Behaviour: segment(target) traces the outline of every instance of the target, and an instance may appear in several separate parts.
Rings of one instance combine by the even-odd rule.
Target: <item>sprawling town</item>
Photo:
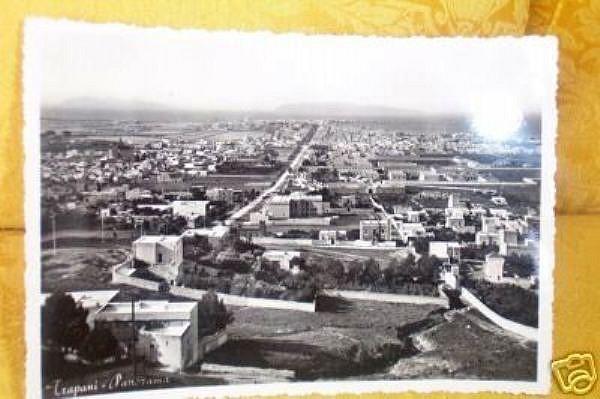
[[[540,214],[540,134],[533,116],[528,126],[508,141],[489,141],[462,125],[441,121],[433,126],[396,120],[229,119],[194,122],[75,120],[43,119],[41,136],[42,288],[45,297],[42,309],[44,384],[47,398],[159,387],[340,379],[385,379],[446,378],[510,380],[536,380]]]

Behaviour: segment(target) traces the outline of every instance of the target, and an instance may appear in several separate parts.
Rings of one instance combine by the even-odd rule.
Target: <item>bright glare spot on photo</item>
[[[482,99],[473,107],[471,123],[475,131],[484,138],[494,141],[502,141],[510,139],[519,129],[523,123],[524,115],[519,105],[509,96],[500,95],[496,94]]]

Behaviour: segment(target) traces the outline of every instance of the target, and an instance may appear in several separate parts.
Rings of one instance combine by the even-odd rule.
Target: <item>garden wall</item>
[[[537,341],[538,339],[538,329],[512,321],[501,316],[488,307],[467,289],[463,288],[462,287],[460,299],[466,304],[476,309],[492,322],[502,328],[506,330],[522,336],[530,340]]]

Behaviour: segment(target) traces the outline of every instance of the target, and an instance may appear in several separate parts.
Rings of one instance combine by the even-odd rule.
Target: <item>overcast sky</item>
[[[363,38],[344,36],[311,36],[288,34],[183,31],[63,22],[44,24],[41,49],[42,71],[42,104],[59,105],[69,100],[81,98],[157,103],[187,110],[270,110],[287,103],[336,102],[434,112],[468,112],[472,104],[492,97],[511,100],[525,111],[538,110],[543,91],[544,73],[548,44],[538,46],[535,38],[479,40]]]

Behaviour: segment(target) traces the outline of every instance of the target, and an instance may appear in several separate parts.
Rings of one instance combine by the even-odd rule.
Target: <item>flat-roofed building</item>
[[[497,231],[498,222],[499,222],[497,217],[492,217],[494,216],[488,217],[484,216],[483,218],[482,216],[482,230],[480,230],[484,233],[496,233]]]
[[[275,195],[269,200],[267,207],[267,214],[269,218],[276,219],[290,219],[290,210],[289,197],[281,195]]]
[[[263,253],[262,258],[268,261],[278,263],[280,268],[283,270],[289,271],[295,274],[299,272],[299,268],[294,265],[294,260],[301,259],[301,253],[298,251],[276,250],[268,250]]]
[[[323,215],[328,208],[324,203],[321,195],[310,195],[299,192],[295,192],[288,195],[276,195],[272,197],[267,206],[267,215],[272,219],[280,219],[299,218],[320,216]]]
[[[338,236],[338,232],[335,230],[323,230],[319,231],[319,240],[321,244],[328,245],[335,245],[337,242]]]
[[[465,219],[462,210],[458,209],[452,209],[452,213],[446,213],[445,227],[450,228],[454,230],[462,230],[465,226]]]
[[[151,265],[170,265],[177,266],[181,264],[183,260],[183,241],[181,236],[171,236],[161,235],[159,236],[145,235],[133,242],[132,249],[134,259],[140,260]]]
[[[439,259],[445,261],[453,259],[459,259],[460,257],[461,246],[458,242],[438,241],[430,241],[429,244],[429,256],[435,256]]]
[[[137,340],[135,346],[136,355],[144,357],[148,362],[157,362],[172,370],[181,370],[196,364],[202,355],[199,345],[198,307],[196,302],[171,302],[164,300],[143,300],[135,302],[113,302],[106,305],[96,314],[95,323],[97,327],[108,328],[122,345],[130,350],[135,332]],[[135,325],[135,329],[132,329],[132,321]]]
[[[501,255],[491,253],[491,254],[486,255],[486,259],[483,267],[483,271],[484,279],[491,282],[497,283],[501,283],[503,280],[504,257],[500,256]]]
[[[406,221],[409,223],[417,223],[420,221],[420,217],[422,213],[421,211],[410,210],[406,212]]]
[[[407,179],[407,174],[404,170],[398,169],[389,169],[387,173],[388,179],[391,180],[398,180],[403,181]]]
[[[390,225],[387,221],[377,220],[361,220],[359,225],[360,231],[359,235],[361,240],[366,241],[372,241],[389,240],[390,234]]]
[[[195,235],[207,237],[208,240],[211,245],[215,245],[221,243],[228,235],[231,229],[227,226],[221,225],[205,228],[195,228],[186,230],[182,235],[188,237],[192,237]]]
[[[173,215],[178,216],[184,217],[188,222],[188,227],[196,227],[196,221],[200,219],[205,220],[208,214],[208,212],[210,201],[195,200],[191,201],[184,201],[178,200],[172,202],[171,205],[173,211]]]

